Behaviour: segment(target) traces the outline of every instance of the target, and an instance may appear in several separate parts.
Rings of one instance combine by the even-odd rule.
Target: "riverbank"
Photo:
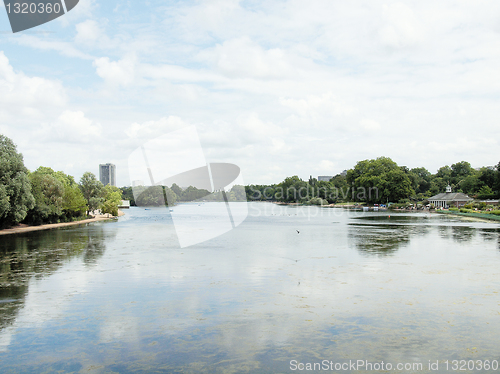
[[[11,228],[7,229],[0,230],[0,235],[6,235],[23,233],[36,231],[47,230],[58,228],[73,226],[81,225],[96,222],[118,218],[107,214],[101,215],[96,215],[92,218],[79,221],[68,222],[62,223],[58,223],[35,226],[31,226],[23,224],[18,225]],[[125,215],[120,209],[118,212],[118,217]]]
[[[468,213],[452,211],[436,211],[436,213],[443,214],[453,215],[463,217],[468,217],[485,220],[495,221],[500,222],[500,216],[494,214],[480,213]]]

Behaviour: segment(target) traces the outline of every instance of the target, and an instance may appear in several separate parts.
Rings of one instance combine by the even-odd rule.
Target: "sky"
[[[466,160],[476,167],[495,165],[500,161],[499,143],[500,135],[500,1],[462,1],[294,0],[242,1],[235,0],[169,1],[81,0],[71,12],[51,22],[13,35],[3,3],[0,10],[0,133],[14,140],[30,171],[44,165],[74,176],[77,181],[86,170],[98,174],[99,163],[115,163],[118,186],[130,185],[128,158],[142,144],[176,130],[196,126],[206,161],[238,164],[245,184],[278,183],[288,176],[334,175],[353,167],[357,161],[385,156],[406,167],[424,167],[434,174],[439,167]]]

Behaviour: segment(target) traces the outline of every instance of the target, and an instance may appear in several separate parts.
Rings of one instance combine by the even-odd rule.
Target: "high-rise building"
[[[332,177],[333,179],[333,176],[318,176],[318,181],[324,181],[328,182]]]
[[[108,183],[112,186],[116,186],[116,167],[114,164],[108,163],[106,164],[100,164],[99,167],[99,179],[105,187]]]

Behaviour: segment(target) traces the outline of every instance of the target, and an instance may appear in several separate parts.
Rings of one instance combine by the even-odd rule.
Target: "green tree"
[[[177,195],[169,188],[165,186],[155,186],[149,187],[143,186],[134,187],[134,194],[136,198],[136,206],[148,206],[155,207],[166,206],[170,204],[174,206],[177,200]]]
[[[488,186],[483,186],[478,192],[478,196],[476,196],[480,199],[492,199],[496,196],[495,195],[492,189]]]
[[[415,168],[410,170],[410,174],[413,176],[412,181],[412,187],[417,194],[421,194],[425,195],[429,191],[431,187],[431,181],[432,175],[427,169],[423,167]]]
[[[452,169],[451,169],[448,165],[444,166],[437,170],[436,177],[440,178],[446,181],[447,183],[451,183],[451,179]]]
[[[122,200],[129,200],[131,206],[135,206],[136,205],[132,187],[121,187],[120,189],[122,192]]]
[[[479,179],[478,175],[472,174],[471,174],[462,179],[458,184],[458,186],[462,191],[464,193],[471,195],[476,193],[480,190],[483,185],[483,182]]]
[[[87,202],[84,197],[80,189],[76,183],[72,185],[65,186],[63,201],[63,210],[67,219],[70,220],[81,217],[85,213],[87,209]]]
[[[15,145],[12,140],[0,134],[0,227],[5,227],[16,224],[24,220],[29,209],[33,208],[35,200],[31,192],[31,188],[28,176],[28,171],[24,165],[22,154],[18,153]]]
[[[32,224],[38,225],[46,223],[52,223],[59,222],[62,214],[63,214],[63,205],[64,187],[63,183],[51,174],[47,174],[45,169],[39,169],[29,175],[30,182],[32,189],[32,193],[35,199],[35,204],[33,208],[29,210],[25,222]]]
[[[92,212],[100,207],[100,206],[104,201],[103,195],[104,191],[104,187],[102,183],[98,181],[96,177],[93,173],[89,172],[85,172],[81,178],[79,186],[87,203],[87,213]]]
[[[179,199],[179,201],[182,196],[183,191],[182,190],[176,183],[172,184],[171,189],[178,197]]]
[[[359,161],[354,168],[347,171],[347,182],[352,185],[353,190],[351,194],[358,201],[370,201],[376,203],[391,201],[395,202],[401,199],[408,198],[416,193],[412,188],[410,179],[405,169],[398,166],[394,161],[387,157],[378,157],[380,158],[369,160]]]
[[[118,216],[118,207],[121,203],[122,197],[122,193],[120,189],[109,184],[104,187],[104,201],[101,206],[102,213],[106,214],[108,213],[114,216]]]
[[[457,184],[466,177],[472,174],[474,170],[469,162],[463,161],[456,163],[451,166],[451,183],[455,184],[456,185]]]

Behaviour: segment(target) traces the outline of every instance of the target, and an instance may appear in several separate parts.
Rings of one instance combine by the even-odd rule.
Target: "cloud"
[[[137,62],[135,56],[129,56],[117,61],[110,61],[109,57],[104,57],[94,60],[93,65],[96,69],[96,73],[108,84],[114,86],[128,86],[134,82]]]
[[[184,121],[180,118],[175,116],[170,116],[161,118],[155,121],[149,121],[142,123],[133,122],[125,131],[126,134],[129,138],[141,140],[148,140],[165,134],[172,131],[177,130],[183,127],[188,126],[188,123]]]
[[[252,41],[247,36],[242,38],[232,39],[216,46],[212,50],[202,52],[200,56],[205,57],[212,63],[215,69],[227,76],[234,78],[281,79],[292,74],[295,70],[288,61],[288,57],[286,52],[280,48],[264,49],[258,44]]]
[[[22,117],[26,116],[32,118],[39,117],[41,114],[62,106],[66,103],[67,97],[66,91],[60,82],[39,77],[30,77],[21,72],[16,72],[10,64],[3,51],[0,51],[0,107],[4,116],[7,115],[12,118]]]
[[[75,42],[81,44],[92,44],[99,40],[103,38],[103,32],[98,23],[94,20],[87,20],[80,23],[75,26],[76,28],[77,34],[75,37]]]
[[[42,125],[38,135],[48,142],[82,143],[89,143],[94,142],[101,137],[102,133],[101,125],[85,117],[84,113],[81,111],[75,111],[65,110],[57,119],[54,123]]]
[[[70,42],[53,39],[46,37],[39,37],[27,34],[23,34],[13,39],[17,44],[39,50],[44,51],[55,51],[64,56],[75,58],[79,58],[85,60],[89,60],[93,58],[91,55],[85,53],[80,50]]]

